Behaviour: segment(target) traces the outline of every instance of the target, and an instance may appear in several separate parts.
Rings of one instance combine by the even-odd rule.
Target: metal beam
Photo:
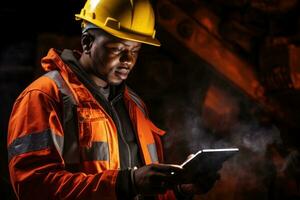
[[[198,15],[191,16],[186,13],[168,0],[159,0],[157,4],[158,23],[178,41],[190,50],[202,60],[209,64],[215,71],[224,77],[236,87],[258,103],[266,110],[274,114],[282,120],[287,121],[289,114],[283,111],[278,103],[272,99],[266,97],[264,88],[260,83],[253,70],[254,67],[238,56],[226,46],[226,44],[219,39],[218,35],[209,32],[207,28],[201,24],[199,19],[194,19]]]

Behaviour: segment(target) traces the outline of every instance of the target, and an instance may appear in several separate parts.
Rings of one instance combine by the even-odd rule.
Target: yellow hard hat
[[[84,7],[81,11],[80,14],[76,14],[76,20],[83,20],[89,22],[93,24],[114,36],[124,39],[148,44],[156,46],[160,46],[160,42],[155,38],[155,21],[154,12],[150,3],[149,0],[87,0]]]

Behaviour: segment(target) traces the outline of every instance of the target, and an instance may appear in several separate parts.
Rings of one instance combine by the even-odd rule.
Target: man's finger
[[[183,169],[182,167],[178,165],[168,164],[158,164],[154,165],[155,170],[161,172],[165,172],[171,175],[171,172],[175,172],[174,173],[182,171]]]

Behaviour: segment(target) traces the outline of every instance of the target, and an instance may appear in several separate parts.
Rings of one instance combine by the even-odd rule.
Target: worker
[[[42,59],[41,64],[46,73],[28,86],[20,95],[15,102],[10,118],[8,136],[8,151],[10,176],[14,191],[18,199],[134,199],[178,199],[190,198],[194,194],[201,193],[212,186],[215,179],[202,185],[194,183],[183,183],[175,176],[183,171],[178,165],[163,164],[163,150],[160,138],[166,133],[154,125],[149,118],[147,110],[145,105],[138,95],[125,85],[125,81],[136,62],[142,43],[156,46],[160,46],[160,42],[155,38],[154,19],[154,13],[149,0],[87,0],[80,14],[76,14],[76,19],[81,21],[82,27],[82,34],[81,38],[82,52],[74,51],[66,49],[62,51],[50,49],[47,56]]]

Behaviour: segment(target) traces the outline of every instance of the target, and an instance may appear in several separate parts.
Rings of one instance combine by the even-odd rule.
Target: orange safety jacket
[[[8,140],[9,168],[12,184],[18,199],[116,199],[116,179],[120,169],[117,129],[112,119],[83,84],[78,79],[54,49],[50,49],[47,56],[42,59],[42,66],[48,72],[28,86],[17,99],[14,105],[9,123]],[[145,164],[162,162],[163,158],[162,146],[160,137],[166,133],[158,128],[148,119],[144,103],[130,90],[125,87],[124,100],[131,120],[137,135],[137,139],[142,158]],[[173,191],[168,191],[165,195],[158,195],[157,199],[176,199]]]

